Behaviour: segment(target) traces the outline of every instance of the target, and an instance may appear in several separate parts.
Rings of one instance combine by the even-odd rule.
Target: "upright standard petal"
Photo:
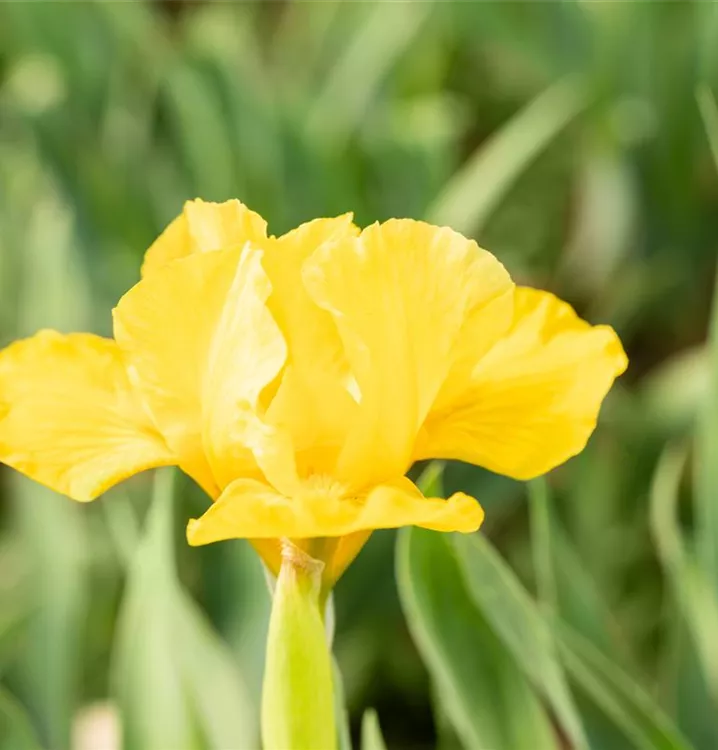
[[[627,360],[616,333],[608,326],[592,326],[579,318],[570,306],[549,293],[520,287],[515,294],[515,317],[510,333],[475,363],[468,386],[450,402],[442,404],[429,415],[418,443],[415,458],[452,458],[483,466],[493,471],[524,480],[543,474],[582,450],[594,428],[602,401],[615,379],[627,367]]]
[[[0,460],[37,481],[78,501],[90,501],[123,479],[149,468],[177,463],[174,456],[154,426],[128,379],[119,349],[113,341],[88,334],[62,335],[53,331],[41,331],[33,337],[16,342],[0,353]]]
[[[260,402],[262,391],[279,375],[287,356],[285,340],[266,303],[273,288],[261,263],[262,251],[247,247],[242,251],[213,334],[202,391],[204,445],[215,477],[221,488],[243,474],[247,450],[251,451],[258,466],[269,481],[285,491],[295,483],[294,452],[290,438],[286,433],[264,422],[264,410]]]
[[[415,439],[419,429],[458,355],[456,348],[467,320],[511,290],[512,284],[504,268],[494,257],[454,231],[410,220],[393,220],[366,228],[358,239],[329,244],[317,251],[304,268],[304,281],[314,301],[334,316],[348,360],[357,382],[360,410],[338,461],[337,472],[340,479],[356,489],[382,482],[404,473],[410,466]],[[492,344],[508,324],[499,315],[486,317],[484,329],[475,328],[478,348]]]
[[[247,242],[261,244],[267,237],[265,221],[256,213],[249,209],[237,200],[230,200],[223,203],[214,203],[197,200],[185,202],[183,211],[154,242],[146,252],[142,269],[142,276],[149,275],[169,262],[192,254],[236,247],[242,247]]]
[[[202,400],[210,349],[241,254],[240,250],[191,255],[170,263],[148,275],[123,296],[113,312],[115,337],[124,354],[133,383],[141,391],[158,427],[178,457],[182,469],[191,476],[214,498],[220,493],[206,456],[202,436],[203,431]]]
[[[288,347],[288,362],[277,391],[268,407],[267,420],[289,432],[296,452],[297,468],[302,476],[333,471],[337,456],[352,422],[357,405],[351,394],[352,374],[332,315],[314,303],[301,281],[301,269],[309,257],[324,244],[356,237],[360,232],[352,223],[351,213],[336,218],[315,220],[304,224],[280,238],[269,240],[262,262],[273,286],[268,306],[281,328]]]
[[[124,353],[132,376],[140,388],[158,426],[179,457],[181,468],[191,475],[214,498],[224,485],[238,476],[262,476],[246,440],[255,421],[258,397],[263,387],[277,375],[286,357],[282,335],[264,304],[271,288],[260,264],[261,251],[247,248],[192,255],[175,261],[142,280],[121,299],[114,313],[116,338]]]

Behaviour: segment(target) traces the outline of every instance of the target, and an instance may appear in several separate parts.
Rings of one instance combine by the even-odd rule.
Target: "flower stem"
[[[331,659],[320,609],[320,598],[323,563],[314,559],[288,541],[283,541],[281,566],[275,589],[269,627],[262,701],[262,733],[264,750],[336,750]]]

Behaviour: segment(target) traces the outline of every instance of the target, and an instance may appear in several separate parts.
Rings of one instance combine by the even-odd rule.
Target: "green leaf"
[[[329,78],[323,88],[317,95],[308,116],[307,129],[310,139],[320,143],[327,141],[340,147],[363,118],[378,89],[404,50],[410,45],[431,10],[431,3],[389,3],[376,4],[346,46],[344,53],[336,62]]]
[[[400,597],[410,631],[436,685],[444,707],[464,746],[470,750],[532,750],[557,746],[551,724],[540,701],[512,656],[493,632],[488,621],[471,597],[448,536],[416,528],[404,528],[399,532],[397,554],[397,578]]]
[[[0,687],[0,750],[41,750],[42,746],[32,726],[29,716],[16,699],[4,688]]]
[[[712,155],[717,169],[718,169],[718,104],[710,89],[706,84],[702,84],[697,91],[697,98],[699,107],[703,120]]]
[[[652,370],[640,384],[638,392],[643,413],[650,419],[651,427],[661,434],[684,434],[688,428],[692,429],[696,418],[706,400],[710,384],[709,353],[707,346],[698,346],[680,351]]]
[[[681,478],[687,459],[687,452],[679,446],[669,445],[662,454],[655,473],[651,493],[651,526],[659,556],[669,581],[674,599],[681,611],[697,651],[706,681],[714,699],[718,699],[718,645],[714,636],[718,629],[718,599],[710,581],[708,571],[697,562],[685,547],[677,518],[677,508]]]
[[[337,731],[337,750],[352,750],[352,747],[349,722],[349,716],[346,705],[342,676],[335,659],[333,661],[332,669],[334,692],[334,703],[335,719]]]
[[[700,567],[686,548],[678,522],[677,509],[681,480],[688,457],[687,450],[680,445],[669,445],[664,449],[655,471],[651,491],[651,528],[658,554],[669,584],[673,632],[673,658],[669,665],[669,683],[673,689],[677,718],[681,728],[699,748],[713,748],[718,737],[714,721],[710,716],[718,696],[718,652],[714,635],[718,630],[718,603],[704,568]]]
[[[608,655],[620,654],[621,659],[626,659],[625,650],[620,648],[619,629],[596,583],[585,568],[584,562],[553,512],[553,498],[548,483],[543,477],[527,484],[531,525],[531,537],[539,600],[546,605],[546,614],[556,615],[564,622],[599,646]]]
[[[361,750],[387,750],[381,731],[377,713],[374,709],[367,709],[364,713],[362,720],[361,737]]]
[[[584,691],[640,750],[689,750],[690,746],[664,712],[641,687],[616,664],[602,654],[590,641],[558,622],[554,625],[554,633],[560,648],[562,660],[571,676]]]
[[[31,599],[29,589],[31,581],[25,570],[18,575],[13,575],[10,582],[6,582],[0,589],[0,674],[4,670],[6,663],[12,659],[17,651],[34,614],[34,604]],[[13,555],[9,545],[6,541],[0,547],[0,570],[9,571],[13,569],[9,567],[13,562],[17,568],[17,561]]]
[[[447,225],[465,234],[474,234],[478,232],[514,182],[530,163],[588,103],[578,81],[568,79],[555,84],[532,101],[477,150],[447,184],[427,211],[427,220],[440,225]]]
[[[695,497],[697,522],[696,531],[699,561],[710,581],[714,592],[718,597],[718,503],[715,499],[718,495],[718,268],[714,286],[713,304],[708,341],[709,371],[709,385],[707,397],[699,411],[695,468],[696,486]],[[699,101],[713,155],[718,170],[718,104],[705,86],[699,90]]]
[[[191,190],[209,200],[226,200],[232,196],[236,182],[233,153],[228,125],[221,111],[221,102],[210,77],[203,75],[200,70],[183,60],[172,69],[166,81],[166,93],[172,113],[172,122],[184,161],[192,179]]]
[[[120,617],[113,661],[113,683],[124,721],[123,729],[127,748],[175,747],[190,748],[216,747],[254,748],[257,741],[256,721],[242,681],[229,650],[217,637],[196,605],[179,586],[174,566],[172,523],[172,474],[170,469],[157,472],[153,502],[146,523],[146,529],[129,571],[127,587]]]
[[[539,600],[551,610],[555,609],[557,596],[553,557],[553,547],[551,529],[551,515],[549,490],[545,478],[539,478],[527,484],[531,527],[532,552]]]
[[[553,710],[560,725],[576,748],[586,748],[587,744],[582,725],[559,662],[550,630],[536,607],[511,570],[482,535],[457,535],[452,540],[467,587],[478,609],[491,625],[496,635],[533,684],[543,695]]]

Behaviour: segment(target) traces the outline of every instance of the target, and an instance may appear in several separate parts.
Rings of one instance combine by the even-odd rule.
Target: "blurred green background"
[[[519,281],[555,291],[592,322],[613,324],[623,339],[632,364],[606,402],[599,428],[584,453],[530,488],[466,465],[431,466],[423,478],[478,497],[488,514],[480,538],[472,541],[411,532],[377,532],[337,587],[335,648],[355,747],[379,748],[371,716],[359,740],[363,710],[374,706],[389,749],[717,748],[718,732],[718,312],[711,313],[718,247],[718,174],[709,143],[718,149],[718,3],[686,3],[518,2],[0,3],[0,344],[44,327],[110,334],[110,309],[138,278],[142,253],[188,198],[239,198],[267,218],[276,235],[309,218],[353,210],[358,224],[404,215],[452,225],[495,253]],[[191,550],[184,543],[183,525],[207,503],[190,481],[165,475],[137,477],[90,506],[78,506],[4,469],[0,484],[0,748],[114,750],[118,705],[128,748],[253,747],[269,598],[263,574],[249,547],[237,541]]]

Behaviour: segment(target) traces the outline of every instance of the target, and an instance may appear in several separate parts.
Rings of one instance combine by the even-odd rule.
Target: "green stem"
[[[287,541],[282,542],[282,562],[274,593],[269,629],[262,701],[262,733],[264,750],[336,750],[336,739],[331,658],[320,608],[321,579],[324,565]]]

